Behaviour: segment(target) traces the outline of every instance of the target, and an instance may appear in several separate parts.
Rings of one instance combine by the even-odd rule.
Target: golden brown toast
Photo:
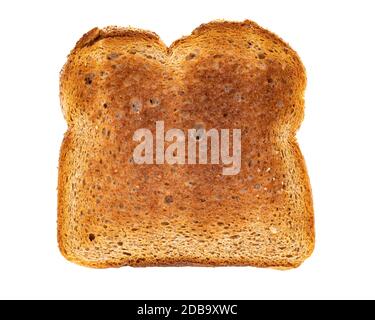
[[[58,188],[58,241],[61,252],[69,260],[82,265],[100,268],[126,266],[175,266],[190,265],[213,266],[249,266],[287,268],[297,267],[312,253],[314,246],[314,224],[311,191],[304,160],[294,136],[303,119],[304,109],[305,70],[296,52],[278,37],[251,21],[237,22],[216,21],[198,27],[191,35],[176,41],[167,48],[155,33],[136,29],[111,27],[91,30],[78,41],[61,73],[60,90],[61,104],[68,127],[61,147]],[[165,128],[179,128],[185,131],[195,127],[241,129],[241,169],[237,175],[222,175],[223,164],[136,164],[132,153],[138,142],[133,140],[133,133],[140,128],[148,128],[155,134],[155,121],[164,121]]]

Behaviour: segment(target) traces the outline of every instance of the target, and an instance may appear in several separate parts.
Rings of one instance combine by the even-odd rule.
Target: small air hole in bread
[[[151,98],[150,97],[149,102],[152,106],[159,106],[160,104],[160,100],[157,98]]]
[[[169,204],[173,202],[173,196],[171,195],[167,195],[164,200],[165,200],[165,203]]]
[[[91,74],[87,74],[84,79],[86,85],[91,85],[93,81],[94,75],[95,74],[89,73]]]
[[[266,54],[262,52],[263,53],[259,53],[258,56],[259,59],[265,59],[266,55]]]
[[[196,56],[196,54],[194,53],[190,53],[186,56],[186,60],[191,60],[195,58]]]
[[[130,102],[131,110],[134,113],[138,113],[140,112],[142,108],[142,104],[141,100],[137,98],[132,98]]]
[[[119,54],[117,53],[111,53],[107,55],[107,59],[109,60],[113,60],[119,57]]]

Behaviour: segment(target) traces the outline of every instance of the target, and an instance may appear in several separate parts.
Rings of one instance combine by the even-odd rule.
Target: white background
[[[90,1],[0,1],[1,46],[0,53],[0,142],[0,298],[97,298],[152,299],[191,298],[201,299],[322,298],[375,298],[375,188],[374,115],[375,70],[374,11],[373,1],[191,1]],[[167,44],[183,35],[187,35],[200,24],[218,18],[233,20],[251,19],[281,36],[299,53],[307,69],[308,79],[305,120],[298,135],[301,147],[306,159],[313,189],[316,219],[316,248],[314,254],[298,269],[285,272],[252,268],[129,268],[96,270],[80,267],[66,261],[59,253],[56,240],[57,171],[59,148],[66,126],[59,106],[58,89],[59,72],[70,50],[83,33],[95,26],[115,25],[139,27],[156,31]]]

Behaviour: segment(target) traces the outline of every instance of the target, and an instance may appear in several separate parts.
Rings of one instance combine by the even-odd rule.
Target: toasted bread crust
[[[304,109],[305,70],[296,52],[274,34],[247,20],[243,22],[214,21],[200,26],[189,36],[181,38],[167,48],[156,34],[138,29],[110,27],[103,29],[93,28],[78,41],[61,72],[60,87],[61,104],[68,128],[60,151],[58,193],[58,241],[61,252],[69,260],[81,265],[98,268],[128,266],[246,266],[285,268],[297,267],[312,253],[314,246],[314,222],[311,189],[303,157],[294,137],[303,119]],[[221,176],[221,165],[174,166],[166,165],[134,165],[131,161],[133,147],[132,135],[137,128],[153,128],[156,120],[164,120],[167,128],[191,128],[202,122],[206,128],[240,128],[242,132],[242,170],[237,176]],[[135,97],[140,103],[141,111],[133,112],[130,105]]]

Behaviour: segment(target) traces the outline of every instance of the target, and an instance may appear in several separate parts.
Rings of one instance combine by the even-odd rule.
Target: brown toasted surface
[[[72,51],[61,73],[60,90],[61,103],[68,126],[61,149],[59,168],[58,199],[58,239],[61,252],[69,260],[85,266],[98,267],[169,265],[203,265],[207,266],[240,265],[286,268],[297,267],[312,253],[314,245],[314,220],[310,186],[303,158],[295,139],[295,133],[303,120],[304,104],[303,95],[306,81],[304,68],[297,54],[281,39],[250,21],[240,23],[217,21],[199,27],[189,36],[176,41],[168,49],[156,34],[142,30],[111,27],[102,30],[95,28],[83,36]],[[135,165],[132,160],[132,152],[137,143],[132,141],[133,133],[140,128],[150,128],[154,133],[156,120],[164,120],[166,130],[173,128],[191,129],[198,124],[207,128],[238,128],[242,130],[242,166],[239,175],[222,176],[222,165]]]

